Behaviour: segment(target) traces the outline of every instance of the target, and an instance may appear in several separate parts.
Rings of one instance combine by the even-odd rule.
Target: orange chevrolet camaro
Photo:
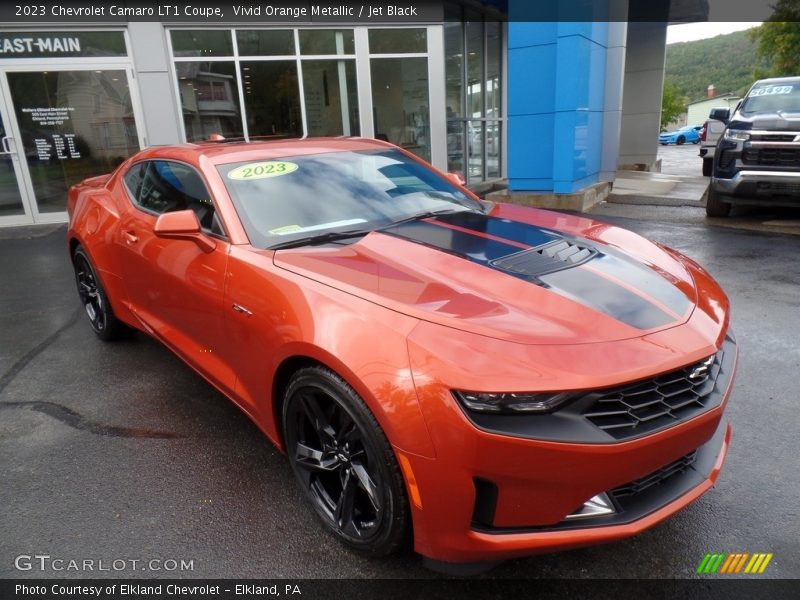
[[[81,301],[97,337],[108,341],[138,329],[162,342],[244,411],[287,456],[301,488],[325,528],[351,548],[376,555],[392,553],[411,539],[418,554],[443,563],[490,561],[620,539],[644,531],[694,501],[717,481],[728,447],[731,429],[723,415],[735,373],[738,349],[729,327],[729,301],[716,282],[695,261],[623,229],[583,217],[480,200],[456,180],[390,143],[355,137],[263,142],[222,141],[151,148],[128,159],[111,174],[85,180],[70,190],[68,243]]]

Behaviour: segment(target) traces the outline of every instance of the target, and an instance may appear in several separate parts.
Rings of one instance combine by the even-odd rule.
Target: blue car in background
[[[696,126],[687,126],[672,132],[662,132],[659,136],[659,143],[662,145],[673,144],[680,145],[689,142],[696,144],[700,143],[700,130],[702,129],[702,125]]]

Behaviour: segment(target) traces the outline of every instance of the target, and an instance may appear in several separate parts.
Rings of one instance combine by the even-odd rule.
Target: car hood
[[[728,125],[728,129],[737,129],[773,131],[796,131],[800,132],[800,113],[794,112],[763,112],[750,115],[743,113],[737,113],[734,118]]]
[[[521,207],[497,204],[490,214],[461,213],[406,223],[368,235],[354,244],[281,250],[274,252],[274,265],[416,318],[495,338],[530,344],[567,344],[603,342],[637,337],[685,323],[696,305],[696,290],[690,273],[671,254],[632,232],[588,219]]]

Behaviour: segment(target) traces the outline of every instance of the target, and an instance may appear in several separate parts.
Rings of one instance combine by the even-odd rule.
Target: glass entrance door
[[[65,220],[66,200],[69,187],[85,178],[111,172],[114,168],[141,147],[134,111],[134,105],[128,70],[124,68],[69,68],[60,66],[46,70],[6,70],[0,82],[7,98],[9,126],[14,133],[13,146],[19,161],[17,180],[22,196],[22,205],[28,198],[28,223],[59,222]]]
[[[7,125],[9,121],[8,111],[4,99],[0,95],[0,225],[6,224],[29,223],[31,219],[28,208],[29,204],[24,197],[25,191],[22,182],[19,147],[18,142],[14,137]]]

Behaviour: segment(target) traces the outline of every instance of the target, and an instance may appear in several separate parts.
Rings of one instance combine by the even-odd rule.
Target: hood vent
[[[596,249],[564,239],[559,239],[532,249],[519,252],[491,261],[490,264],[495,268],[521,276],[532,278],[538,278],[543,275],[582,264],[590,260],[599,253]]]

